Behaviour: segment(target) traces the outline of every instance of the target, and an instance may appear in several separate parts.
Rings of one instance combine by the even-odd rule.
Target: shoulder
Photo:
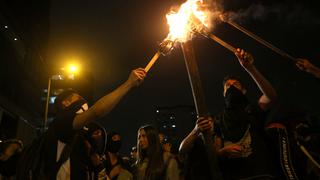
[[[132,173],[131,173],[127,170],[122,168],[120,174],[119,172],[118,180],[124,180],[133,179],[133,177]]]
[[[252,104],[248,105],[247,109],[246,107],[246,111],[250,116],[250,114],[258,116],[266,116],[268,113],[269,115],[270,109],[265,109],[261,108],[261,107],[257,102],[256,104]]]

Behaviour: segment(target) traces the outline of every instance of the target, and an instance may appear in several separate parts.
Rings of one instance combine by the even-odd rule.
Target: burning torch
[[[151,68],[161,55],[165,56],[171,52],[174,47],[175,41],[169,40],[170,39],[165,39],[164,41],[159,44],[159,46],[158,50],[154,55],[145,68],[144,68],[147,73]]]
[[[229,50],[234,53],[236,50],[237,49],[228,43],[224,41],[210,32],[210,30],[204,25],[201,22],[197,17],[193,15],[190,19],[191,23],[190,30],[191,31],[195,33],[198,33],[205,37],[213,40]]]

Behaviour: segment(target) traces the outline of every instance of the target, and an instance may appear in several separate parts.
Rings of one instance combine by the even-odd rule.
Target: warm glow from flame
[[[177,41],[184,42],[192,38],[192,32],[190,31],[195,24],[195,23],[192,22],[192,17],[194,16],[200,20],[202,24],[206,26],[207,28],[209,25],[209,15],[207,12],[199,10],[202,8],[199,6],[203,5],[203,4],[202,0],[187,0],[186,2],[181,5],[179,11],[177,12],[170,12],[170,13],[166,15],[167,21],[169,25],[169,33],[167,39],[174,41]]]

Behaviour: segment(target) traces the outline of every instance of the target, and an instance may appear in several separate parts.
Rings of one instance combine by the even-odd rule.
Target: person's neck
[[[108,153],[110,160],[111,164],[113,165],[117,163],[118,159],[117,154],[115,153],[108,152]]]

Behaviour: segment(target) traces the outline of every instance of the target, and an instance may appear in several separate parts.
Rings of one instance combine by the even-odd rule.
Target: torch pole
[[[49,105],[50,96],[51,86],[51,75],[48,80],[47,95],[46,99],[45,114],[43,128],[43,132],[47,131],[46,130],[47,125],[48,121],[48,117]]]
[[[236,48],[226,42],[214,35],[215,34],[210,33],[210,31],[207,27],[203,25],[197,17],[193,16],[192,17],[192,25],[193,25],[190,29],[191,32],[198,33],[207,38],[211,39],[215,41],[226,48],[232,52],[235,52],[236,50]]]
[[[270,43],[258,36],[248,30],[236,23],[230,20],[226,20],[226,19],[222,17],[221,20],[227,23],[235,28],[239,30],[250,37],[257,41],[263,45],[267,47],[273,51],[277,53],[283,57],[287,58],[293,61],[297,61],[297,59],[296,58],[292,56],[280,49],[276,47]]]
[[[210,33],[209,38],[215,41],[226,48],[232,52],[235,52],[236,50],[236,48],[224,41],[216,36],[212,34],[211,35]]]
[[[181,44],[182,49],[187,70],[191,87],[194,101],[198,117],[204,117],[208,116],[208,112],[202,87],[202,85],[199,72],[198,67],[196,60],[195,53],[193,48],[192,41],[188,41],[186,42]],[[213,139],[212,137],[207,137],[205,141],[207,154],[210,163],[211,175],[213,179],[220,180],[222,179],[218,165],[217,158],[215,151]],[[203,133],[202,136],[204,137]]]
[[[161,54],[160,50],[158,50],[153,57],[149,62],[145,68],[145,71],[148,72],[157,60],[160,56]]]
[[[175,41],[169,40],[170,39],[166,39],[164,40],[159,44],[159,48],[158,50],[153,57],[149,62],[145,68],[145,71],[148,72],[154,64],[157,61],[161,54],[164,56],[165,56],[171,52],[171,51],[174,47]]]
[[[198,117],[203,117],[208,115],[207,109],[206,105],[200,77],[198,67],[195,56],[194,50],[192,45],[192,41],[188,41],[184,43],[181,43],[181,45],[183,52],[185,62],[188,74],[191,87],[194,101]]]

